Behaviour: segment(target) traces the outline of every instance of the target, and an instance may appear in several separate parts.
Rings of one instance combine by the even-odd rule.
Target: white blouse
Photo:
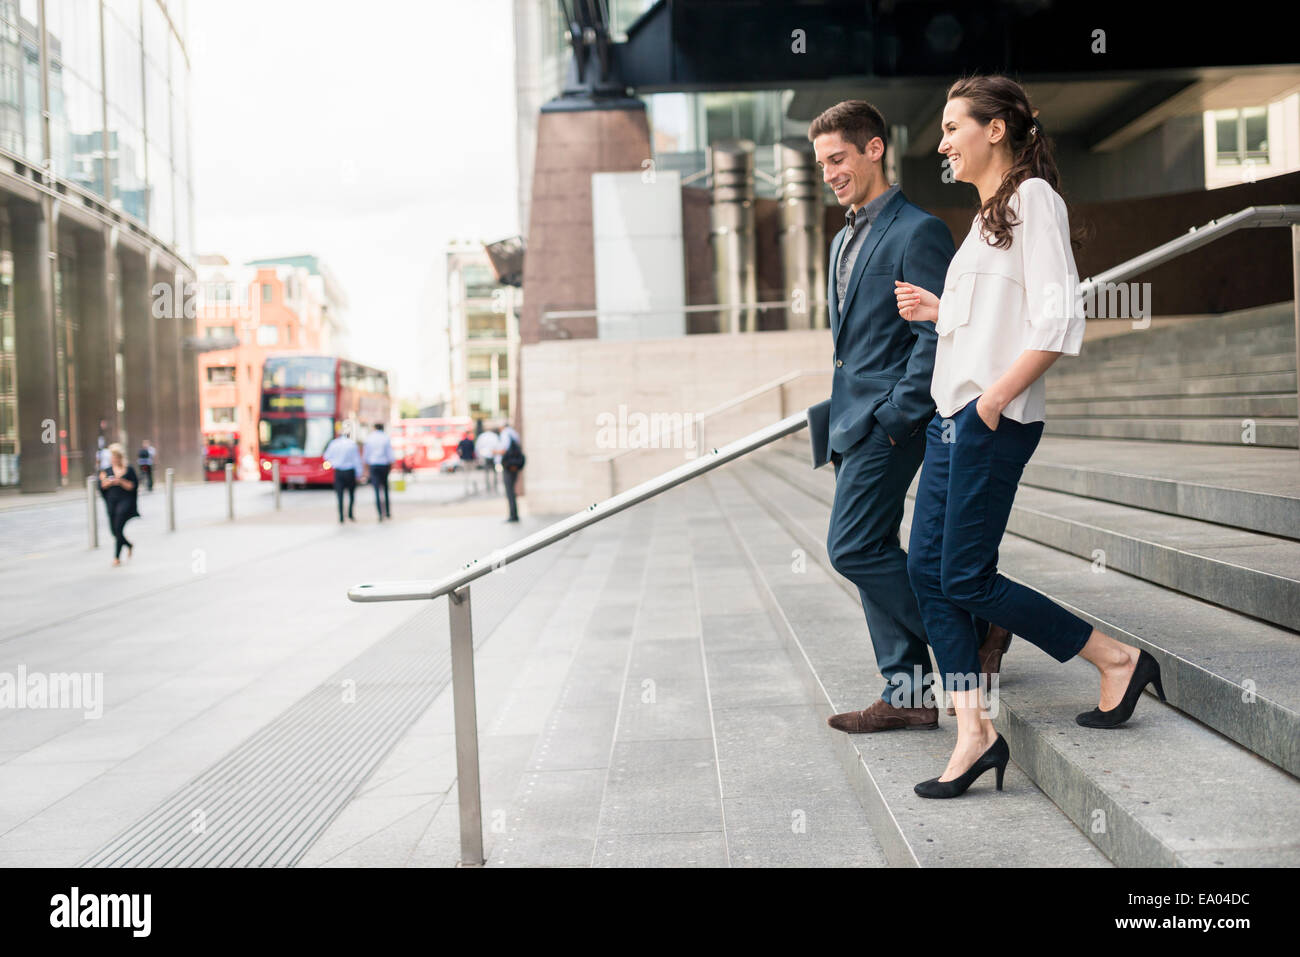
[[[1012,229],[1011,248],[997,249],[981,238],[979,215],[950,263],[940,299],[936,329],[938,337],[931,391],[939,413],[948,418],[991,386],[1026,349],[1079,355],[1086,320],[1076,301],[1078,275],[1070,244],[1068,217],[1064,201],[1046,181],[1035,176],[1022,182],[1008,204],[1017,223]],[[1045,388],[1042,376],[1008,403],[1001,414],[1022,424],[1045,419]]]

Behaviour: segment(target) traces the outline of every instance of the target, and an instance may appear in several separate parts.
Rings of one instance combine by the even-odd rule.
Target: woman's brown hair
[[[1005,126],[1005,139],[1011,151],[1012,162],[996,193],[980,207],[981,233],[995,247],[1005,249],[1011,246],[1013,221],[1009,206],[1011,197],[1024,180],[1035,177],[1043,178],[1059,195],[1060,178],[1051,141],[1042,130],[1023,87],[1007,76],[994,75],[962,78],[948,90],[947,99],[963,98],[966,102],[969,115],[984,127],[994,119],[1003,119]],[[1084,228],[1072,228],[1071,244],[1077,251],[1087,237]]]

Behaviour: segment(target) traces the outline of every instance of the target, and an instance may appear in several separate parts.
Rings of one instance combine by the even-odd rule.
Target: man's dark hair
[[[377,422],[375,425],[375,429],[379,431],[383,431],[385,427],[383,422]]]
[[[812,142],[817,136],[828,133],[839,132],[845,140],[856,145],[860,153],[865,153],[865,147],[871,139],[879,137],[887,150],[888,142],[884,117],[873,105],[863,100],[847,100],[839,103],[820,114],[809,126],[808,139]],[[883,164],[885,152],[880,158]]]

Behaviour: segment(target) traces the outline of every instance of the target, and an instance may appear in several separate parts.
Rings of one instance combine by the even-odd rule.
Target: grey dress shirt
[[[856,213],[850,208],[845,213],[846,225],[849,231],[843,243],[836,267],[837,304],[842,310],[849,279],[859,252],[874,220],[885,205],[899,190],[899,184],[894,184],[883,193],[863,206]]]

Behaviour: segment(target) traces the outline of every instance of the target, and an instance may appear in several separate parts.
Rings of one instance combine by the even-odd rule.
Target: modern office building
[[[1160,12],[1107,1],[1085,10],[1056,0],[1028,7],[999,0],[974,0],[961,6],[813,0],[795,6],[767,0],[622,0],[599,6],[544,4],[516,20],[521,210],[526,210],[518,416],[530,460],[532,506],[564,512],[616,485],[592,421],[615,408],[703,413],[742,395],[765,394],[784,375],[815,383],[826,362],[825,264],[845,213],[826,193],[805,137],[809,122],[837,101],[865,98],[883,111],[887,126],[886,176],[948,225],[957,243],[969,230],[978,195],[954,177],[937,150],[947,89],[961,75],[1001,72],[1021,79],[1051,141],[1072,215],[1091,235],[1075,256],[1081,276],[1095,275],[1216,219],[1250,208],[1295,204],[1300,154],[1300,69],[1284,38],[1234,19],[1185,43],[1161,43],[1169,21]],[[1225,244],[1161,265],[1146,307],[1156,317],[1220,314],[1292,299],[1292,250],[1281,230],[1250,229]],[[567,64],[557,94],[523,117],[541,90],[556,89],[556,59]],[[1107,32],[1093,22],[1104,9],[1123,23]],[[712,426],[712,442],[744,430]],[[640,477],[625,457],[619,482]]]
[[[807,288],[844,218],[807,155],[807,124],[841,99],[865,98],[883,110],[888,126],[887,174],[914,201],[945,219],[960,238],[970,220],[973,192],[954,180],[936,149],[946,88],[962,73],[1007,72],[1022,78],[1047,127],[1072,204],[1085,208],[1098,230],[1097,251],[1113,236],[1151,245],[1174,234],[1185,196],[1220,187],[1273,180],[1300,169],[1300,70],[1277,41],[1259,42],[1238,25],[1186,47],[1133,48],[1130,37],[1159,35],[1160,17],[1154,13],[1126,21],[1122,37],[1091,29],[1066,3],[1043,3],[1032,10],[988,0],[949,10],[935,5],[854,4],[828,0],[791,6],[758,0],[612,0],[591,23],[557,2],[516,5],[519,201],[529,256],[521,330],[524,343],[556,338],[620,337],[629,326],[659,338],[664,307],[644,296],[644,322],[621,321],[638,288],[661,289],[663,256],[600,256],[598,249],[616,240],[601,219],[599,178],[619,176],[666,194],[665,179],[678,176],[680,213],[659,223],[627,216],[626,245],[635,246],[649,230],[661,241],[679,221],[683,250],[675,284],[685,287],[686,333],[808,328],[824,324],[824,316],[773,307],[754,315],[709,307],[743,301],[778,303]],[[1131,224],[1125,203],[1167,196],[1166,212]],[[1049,58],[1042,39],[1076,32],[1086,38]],[[673,201],[666,195],[651,200],[653,210]],[[574,13],[575,29],[565,29],[565,9]],[[600,293],[610,289],[633,293],[612,299]],[[1100,258],[1080,268],[1105,268]]]
[[[260,392],[263,363],[267,355],[294,352],[337,355],[340,335],[338,304],[346,299],[326,268],[313,256],[286,257],[284,261],[264,260],[235,267],[219,254],[198,256],[199,288],[196,331],[207,347],[198,360],[202,432],[208,444],[225,444],[235,450],[242,476],[256,476]]]
[[[147,437],[159,448],[159,467],[174,467],[181,478],[199,476],[200,439],[193,295],[189,80],[185,0],[5,0],[0,3],[0,484],[36,493],[78,484],[92,471],[99,442],[120,440],[133,447]]]
[[[513,416],[516,406],[519,341],[519,315],[522,299],[519,288],[499,283],[482,243],[455,243],[447,249],[446,256],[449,377],[451,397],[447,414],[495,421]]]
[[[348,299],[342,286],[327,265],[313,254],[299,254],[281,257],[250,260],[248,266],[273,266],[279,269],[301,270],[300,276],[304,285],[297,300],[304,305],[308,303],[320,310],[320,347],[331,355],[346,356],[349,352]]]

